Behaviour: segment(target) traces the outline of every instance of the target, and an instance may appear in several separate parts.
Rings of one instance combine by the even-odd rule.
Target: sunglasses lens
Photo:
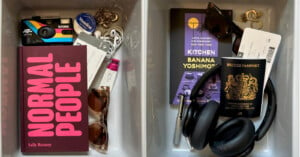
[[[207,10],[205,21],[205,23],[204,25],[206,29],[210,31],[210,33],[211,33],[218,38],[225,38],[231,34],[231,28],[229,24],[226,19],[222,13],[215,9],[218,9],[210,6],[209,7]]]
[[[88,104],[91,109],[97,112],[99,112],[103,111],[104,108],[108,106],[108,96],[107,91],[103,90],[98,90],[92,89],[92,92],[89,94],[88,99]]]
[[[104,124],[102,125],[99,123],[94,123],[89,126],[89,139],[93,144],[98,145],[106,145],[108,140],[108,136],[106,126]]]
[[[240,45],[241,41],[241,37],[236,37],[234,42],[233,45],[232,50],[237,56],[238,52]]]

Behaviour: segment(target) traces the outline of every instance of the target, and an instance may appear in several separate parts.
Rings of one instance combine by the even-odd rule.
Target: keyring
[[[94,17],[95,17],[97,24],[101,26],[106,29],[108,29],[112,23],[114,23],[118,21],[119,20],[119,16],[117,12],[109,10],[110,9],[104,8],[100,8],[96,13]]]
[[[257,22],[260,17],[262,17],[263,13],[259,11],[254,10],[256,9],[251,9],[249,10],[248,10],[244,13],[241,15],[243,23],[244,22],[250,21],[254,22]]]
[[[242,22],[247,23],[245,22],[250,21],[250,27],[253,28],[258,29],[262,29],[263,27],[263,22],[260,20],[259,20],[263,15],[264,14],[260,11],[256,11],[255,9],[251,9],[249,10],[248,10],[244,13],[241,15]]]

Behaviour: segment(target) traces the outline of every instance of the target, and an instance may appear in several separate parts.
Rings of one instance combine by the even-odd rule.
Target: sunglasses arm
[[[235,34],[236,34],[237,37],[242,37],[243,33],[243,30],[232,21],[232,25],[231,23],[232,27],[232,29],[233,29]]]

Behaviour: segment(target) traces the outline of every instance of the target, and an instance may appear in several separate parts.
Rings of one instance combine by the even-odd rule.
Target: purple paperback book
[[[221,62],[220,57],[227,57],[232,55],[232,51],[231,36],[221,41],[220,41],[206,29],[204,27],[205,18],[206,14],[204,9],[192,9],[172,8],[170,14],[170,79],[170,94],[169,103],[173,105],[179,105],[179,94],[185,94],[185,103],[187,106],[191,102],[189,98],[191,92],[194,86],[201,76],[208,70]],[[211,77],[207,82],[202,89],[206,93],[197,99],[200,103],[204,103],[211,99],[220,102],[220,76],[216,75]],[[232,18],[232,10],[223,10],[224,14]]]

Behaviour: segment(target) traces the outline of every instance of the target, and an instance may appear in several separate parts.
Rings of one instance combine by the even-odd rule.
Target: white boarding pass
[[[245,58],[249,58],[266,59],[266,67],[264,81],[264,87],[265,87],[270,74],[273,63],[279,46],[281,40],[281,36],[277,34],[272,33],[254,29],[250,28],[246,28],[244,31],[239,49],[238,54],[239,57]]]

